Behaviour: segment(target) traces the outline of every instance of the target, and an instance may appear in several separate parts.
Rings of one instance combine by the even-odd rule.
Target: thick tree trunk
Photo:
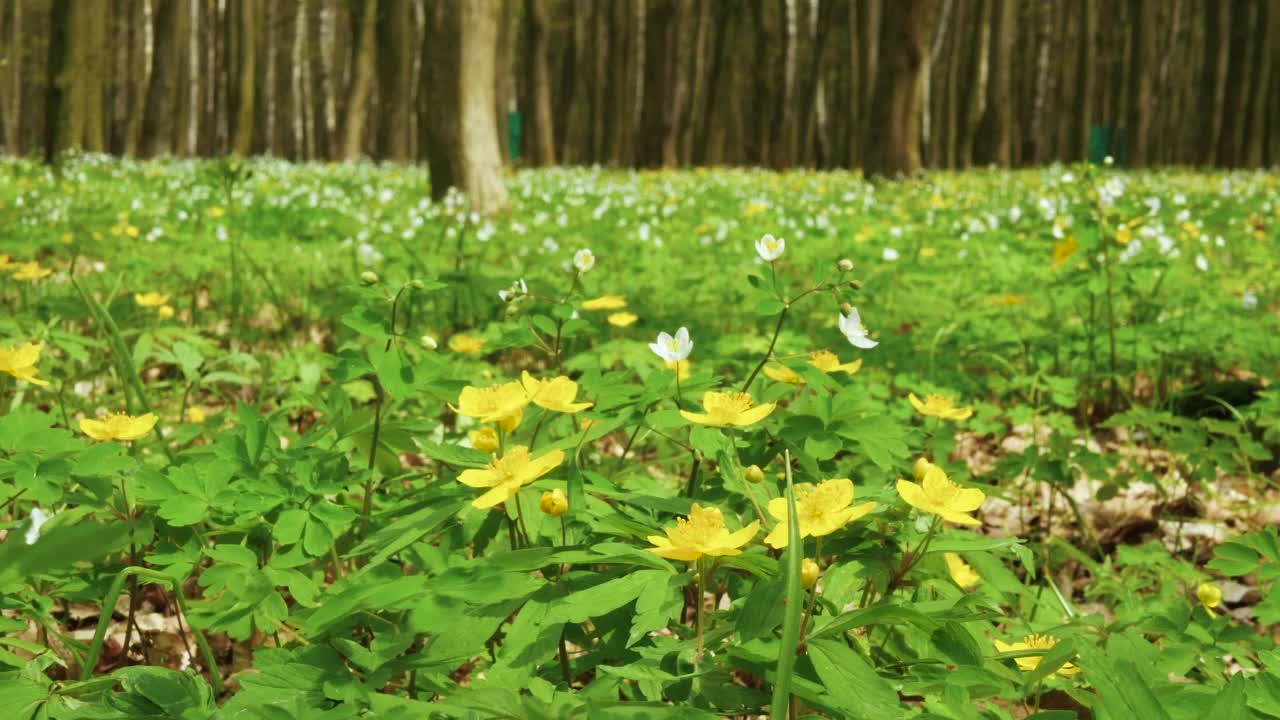
[[[410,139],[413,79],[412,75],[413,29],[410,0],[382,0],[377,22],[377,57],[379,96],[378,129],[378,145],[381,157],[398,162],[407,162],[410,158]]]
[[[526,21],[528,26],[527,50],[525,61],[526,76],[530,78],[528,90],[529,104],[528,110],[529,114],[526,130],[532,152],[531,162],[541,165],[554,165],[556,161],[555,126],[552,103],[551,78],[548,59],[549,14],[546,0],[525,0]]]
[[[258,0],[238,0],[235,16],[237,30],[235,60],[237,81],[234,90],[236,111],[231,152],[240,156],[248,156],[253,149],[257,70],[256,65],[257,50]]]
[[[353,160],[360,156],[368,111],[369,99],[373,87],[375,58],[374,45],[379,0],[356,0],[352,6],[352,73],[343,125],[342,141],[340,151],[340,159]]]
[[[1132,34],[1128,75],[1130,79],[1129,110],[1127,122],[1128,162],[1134,166],[1148,165],[1148,159],[1151,130],[1152,105],[1154,100],[1152,64],[1155,27],[1155,9],[1154,0],[1131,0],[1132,21],[1130,26]]]
[[[1016,6],[1013,0],[993,0],[989,39],[989,69],[985,109],[975,133],[974,159],[977,164],[994,164],[1007,167],[1011,161],[1013,115],[1013,90],[1011,77],[1015,36],[1015,22]]]
[[[898,0],[883,7],[880,30],[880,52],[867,133],[864,139],[865,157],[864,169],[868,174],[892,177],[910,175],[920,170],[920,78],[926,64],[927,42],[932,37],[931,26],[936,19],[938,0]]]

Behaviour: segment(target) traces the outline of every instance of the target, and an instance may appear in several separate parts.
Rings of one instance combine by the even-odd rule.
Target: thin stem
[[[697,639],[697,647],[694,659],[694,673],[698,672],[699,665],[704,652],[704,600],[706,589],[707,563],[704,557],[697,560],[697,588],[695,598],[695,616]]]
[[[741,392],[747,392],[755,378],[767,363],[772,354],[782,327],[790,308],[790,304],[784,304],[782,311],[779,314],[770,343],[766,352],[758,364],[749,376],[743,386]]]
[[[374,476],[377,450],[379,445],[384,397],[384,392],[379,380],[374,375],[373,384],[376,391],[374,424],[367,468],[369,474],[364,484],[364,494],[362,508],[362,518],[361,539],[367,537],[370,525],[372,512]]]

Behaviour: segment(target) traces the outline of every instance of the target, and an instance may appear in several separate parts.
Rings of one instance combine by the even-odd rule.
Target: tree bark
[[[413,29],[410,0],[383,0],[377,19],[377,55],[379,96],[378,129],[378,147],[382,158],[398,162],[407,162],[410,158],[409,140],[410,136],[413,80],[412,73]]]
[[[234,91],[236,112],[231,152],[240,156],[248,156],[253,149],[256,90],[256,70],[258,14],[258,0],[239,0],[236,7],[236,57],[235,61],[237,82]]]
[[[975,132],[974,159],[976,163],[1009,166],[1011,159],[1013,112],[1013,93],[1011,76],[1015,35],[1015,19],[1016,7],[1013,0],[993,0],[989,40],[989,69],[985,110]]]
[[[920,78],[926,64],[927,42],[932,36],[932,24],[936,21],[938,0],[898,0],[883,7],[880,30],[880,50],[873,98],[869,111],[868,131],[864,138],[865,158],[864,170],[870,175],[893,177],[911,175],[920,170]]]
[[[353,160],[360,156],[368,110],[369,100],[373,85],[375,56],[374,49],[375,33],[378,10],[378,0],[354,0],[352,7],[352,74],[343,126],[340,159]]]

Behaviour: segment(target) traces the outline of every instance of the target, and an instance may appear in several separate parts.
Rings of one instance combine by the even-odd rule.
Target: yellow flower
[[[30,280],[32,281],[46,277],[52,273],[51,269],[41,267],[37,261],[18,264],[16,273],[12,276],[17,280]]]
[[[503,384],[481,388],[470,386],[464,387],[460,394],[457,407],[451,406],[459,415],[475,418],[483,422],[498,422],[521,414],[529,399],[522,385],[516,382],[509,382]]]
[[[519,409],[514,414],[498,419],[496,423],[499,429],[506,433],[511,433],[519,426],[523,418],[523,409]]]
[[[540,500],[539,506],[541,511],[545,514],[553,518],[559,517],[568,511],[568,502],[567,498],[562,490],[558,488],[544,492]]]
[[[638,316],[629,312],[619,312],[608,315],[607,322],[611,325],[618,327],[626,327],[632,325],[638,320]]]
[[[1216,617],[1215,609],[1221,606],[1223,597],[1223,592],[1220,587],[1212,583],[1202,583],[1197,586],[1196,591],[1196,595],[1201,605],[1210,617]]]
[[[6,254],[0,254],[0,271],[9,271],[15,269],[16,267],[12,262],[12,260],[10,256]]]
[[[998,640],[994,641],[996,649],[1001,653],[1020,652],[1031,650],[1050,650],[1057,644],[1057,640],[1051,636],[1039,634],[1025,636],[1021,642],[1007,643]],[[1014,659],[1020,670],[1027,672],[1035,671],[1043,656],[1027,656]],[[1079,668],[1070,663],[1066,663],[1049,676],[1071,676],[1080,672]]]
[[[965,420],[973,414],[972,408],[956,407],[952,398],[931,394],[927,395],[923,403],[914,393],[910,393],[908,399],[912,406],[922,415],[936,417],[946,420]]]
[[[676,362],[666,361],[666,368],[676,371],[679,380],[686,380],[691,374],[691,361],[687,359]]]
[[[703,397],[703,407],[707,412],[700,414],[680,409],[680,414],[688,421],[698,424],[722,427],[738,427],[751,425],[767,417],[775,408],[775,403],[767,403],[753,407],[750,393],[707,391]]]
[[[159,419],[151,412],[138,417],[133,417],[123,413],[117,413],[106,416],[103,420],[84,418],[79,421],[80,429],[92,439],[102,441],[118,440],[125,441],[138,440],[151,432]]]
[[[851,506],[854,499],[854,485],[848,478],[824,480],[817,485],[802,484],[796,487],[796,507],[800,538],[828,535],[869,513],[876,505],[873,501]],[[779,522],[765,539],[765,543],[776,549],[786,548],[789,543],[788,501],[785,497],[771,499],[767,507],[768,511]]]
[[[498,450],[499,446],[499,440],[496,431],[491,427],[486,426],[469,433],[469,438],[473,448],[482,452],[488,453],[492,453]]]
[[[146,308],[165,306],[169,299],[169,295],[163,295],[156,292],[148,292],[146,293],[136,293],[134,296],[135,302],[138,306]]]
[[[1128,245],[1132,239],[1132,230],[1126,225],[1121,224],[1116,230],[1115,239],[1120,245]]]
[[[1072,257],[1079,248],[1079,244],[1074,235],[1070,235],[1054,245],[1052,253],[1052,268],[1056,270],[1066,263],[1066,261]]]
[[[225,214],[223,208],[216,206],[209,208],[208,213],[210,217],[216,219],[221,217]]]
[[[809,362],[812,366],[825,373],[842,372],[853,374],[857,373],[862,365],[862,358],[849,363],[841,363],[837,355],[827,350],[819,350],[811,353]]]
[[[930,469],[935,467],[930,461],[923,457],[918,458],[913,467],[913,475],[916,481],[921,481]]]
[[[48,381],[36,378],[38,371],[36,367],[43,344],[24,343],[24,344],[6,349],[0,347],[0,373],[6,373],[18,379],[37,385],[48,385]]]
[[[164,305],[157,310],[158,317],[165,320],[172,319],[175,314],[175,310],[172,306]]]
[[[985,495],[981,490],[974,488],[963,488],[949,479],[941,468],[932,465],[925,471],[921,485],[904,479],[899,479],[896,486],[899,494],[908,504],[922,511],[937,515],[948,521],[968,525],[981,525],[980,521],[967,514],[979,508],[985,499]]]
[[[548,380],[538,380],[525,370],[522,375],[521,383],[531,402],[538,406],[551,411],[572,414],[591,407],[592,403],[574,403],[578,388],[577,383],[565,376],[561,376]]]
[[[965,591],[977,586],[982,578],[958,553],[944,553],[944,558],[950,575],[953,581]]]
[[[764,373],[772,379],[779,382],[797,385],[806,385],[805,380],[792,369],[784,365],[769,365],[764,368]]]
[[[662,557],[675,560],[693,562],[704,556],[732,556],[741,554],[740,548],[751,540],[758,531],[760,521],[754,521],[737,532],[730,533],[726,527],[721,511],[714,507],[702,507],[695,503],[687,518],[678,518],[676,526],[665,529],[666,536],[654,535],[647,538],[653,545],[649,550]]]
[[[467,469],[457,478],[462,484],[476,488],[489,488],[489,490],[474,500],[472,505],[477,508],[485,509],[493,507],[516,495],[522,487],[555,469],[564,459],[563,451],[555,450],[533,459],[527,446],[516,446],[509,449],[503,456],[494,458],[485,469]]]
[[[993,304],[1004,306],[1014,306],[1023,304],[1027,300],[1027,295],[1023,294],[1017,295],[1006,293],[992,300]]]
[[[930,247],[921,247],[919,251],[920,257],[925,258],[929,258],[937,256],[937,249]]]
[[[581,308],[585,310],[617,310],[627,306],[627,302],[624,297],[616,295],[610,294],[582,302]]]
[[[459,334],[451,337],[448,342],[448,346],[452,351],[468,354],[476,354],[480,352],[485,343],[485,339],[463,334]]]
[[[194,406],[187,409],[185,415],[187,421],[194,424],[201,424],[205,422],[207,416],[205,410],[197,406]]]
[[[803,589],[811,589],[815,586],[820,574],[820,568],[816,562],[809,558],[804,558],[802,562],[801,577]]]

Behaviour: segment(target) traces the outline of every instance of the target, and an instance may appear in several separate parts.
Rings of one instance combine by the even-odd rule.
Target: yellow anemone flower
[[[805,380],[791,368],[784,365],[769,365],[764,368],[764,373],[772,379],[779,382],[797,385],[806,385]]]
[[[811,353],[809,363],[811,365],[824,373],[843,372],[850,374],[858,373],[862,365],[862,358],[849,363],[841,363],[837,355],[827,350],[819,350]]]
[[[992,304],[1003,306],[1014,306],[1023,304],[1027,298],[1026,294],[1015,295],[1010,293],[1006,293],[992,300]]]
[[[519,382],[510,382],[482,388],[471,386],[464,387],[460,394],[457,406],[450,406],[457,413],[464,416],[475,418],[483,422],[499,422],[520,415],[529,401],[528,396]],[[516,418],[515,425],[520,421]]]
[[[459,334],[451,337],[448,342],[448,346],[452,351],[468,354],[478,354],[485,344],[485,339],[463,334]]]
[[[164,305],[158,309],[157,313],[159,318],[164,320],[171,319],[175,316],[176,312],[172,306]]]
[[[727,529],[721,511],[714,507],[703,507],[695,503],[687,518],[678,518],[676,526],[665,529],[666,536],[654,535],[646,539],[654,545],[648,550],[664,558],[689,562],[695,562],[704,556],[733,556],[741,554],[740,548],[749,542],[758,532],[760,521],[754,521],[740,530],[732,533]]]
[[[581,304],[581,308],[585,310],[617,310],[627,306],[627,301],[623,296],[608,294],[600,297],[585,301]]]
[[[482,452],[491,454],[499,449],[499,441],[497,433],[492,427],[486,426],[469,433],[469,439],[473,448]]]
[[[1074,235],[1071,235],[1054,245],[1052,253],[1052,268],[1056,270],[1066,263],[1076,252],[1079,248],[1079,244]]]
[[[796,510],[799,523],[799,534],[801,538],[828,535],[842,528],[849,523],[866,515],[877,505],[872,501],[853,506],[854,484],[847,478],[825,480],[816,485],[802,484],[796,487]],[[771,499],[767,507],[768,511],[779,522],[765,539],[765,543],[776,549],[786,548],[789,543],[789,523],[788,504],[785,497]]]
[[[681,410],[680,414],[688,421],[698,424],[722,427],[739,427],[751,425],[767,417],[777,406],[773,403],[767,403],[754,407],[750,393],[709,391],[704,394],[702,403],[706,412],[702,414]]]
[[[15,267],[10,256],[6,254],[0,254],[0,271],[9,271],[15,269]]]
[[[946,420],[965,420],[973,414],[972,408],[955,406],[953,398],[932,394],[928,394],[923,402],[914,393],[910,393],[908,399],[912,406],[922,415],[936,417]]]
[[[998,640],[994,641],[996,649],[1002,653],[1019,652],[1031,650],[1050,650],[1057,644],[1057,640],[1051,636],[1039,634],[1025,636],[1020,642],[1006,643]],[[1027,672],[1035,671],[1043,656],[1028,656],[1014,659],[1020,670]],[[1079,668],[1070,663],[1066,663],[1049,676],[1071,676],[1080,672]]]
[[[665,364],[667,368],[676,371],[679,380],[685,380],[692,374],[691,365],[691,360],[686,359],[675,362],[667,361]]]
[[[38,369],[36,367],[43,344],[24,343],[24,344],[6,349],[0,347],[0,373],[5,373],[11,375],[17,379],[41,386],[48,385],[48,382],[37,378]]]
[[[41,267],[37,261],[18,264],[16,271],[13,276],[15,280],[32,281],[46,277],[52,273],[51,269]]]
[[[194,405],[186,410],[185,415],[187,421],[194,424],[200,424],[204,423],[207,417],[206,411],[202,408]]]
[[[533,459],[527,446],[516,446],[509,449],[503,456],[494,458],[484,469],[468,469],[458,476],[458,481],[467,486],[477,488],[490,488],[471,503],[474,507],[484,509],[491,508],[516,495],[521,488],[555,469],[565,458],[562,450],[554,450]]]
[[[1223,592],[1220,587],[1212,583],[1202,583],[1197,586],[1196,591],[1196,596],[1203,608],[1210,617],[1214,617],[1218,614],[1214,610],[1221,606],[1223,598]]]
[[[153,291],[144,293],[134,293],[135,303],[141,307],[147,308],[164,306],[169,301],[169,295],[164,295]]]
[[[539,505],[540,510],[545,514],[553,518],[559,517],[568,511],[568,501],[564,492],[559,488],[555,488],[544,492],[540,500]]]
[[[565,376],[561,376],[547,380],[538,380],[525,370],[522,375],[521,383],[531,402],[538,406],[551,411],[572,414],[591,407],[592,403],[574,403],[578,388],[577,383]]]
[[[607,322],[611,325],[618,327],[627,327],[633,324],[638,320],[638,316],[629,312],[619,312],[608,315]]]
[[[967,514],[981,507],[986,495],[979,489],[962,487],[949,479],[941,468],[932,465],[925,472],[921,484],[899,478],[896,485],[898,493],[909,505],[925,512],[937,515],[948,521],[968,525],[980,525],[980,521]]]
[[[820,568],[815,561],[809,558],[803,558],[802,563],[801,577],[803,589],[812,589],[816,584],[819,578],[820,572]]]
[[[104,441],[131,441],[141,439],[151,432],[159,419],[154,413],[148,413],[134,418],[124,413],[109,414],[101,420],[84,418],[79,421],[80,429],[93,440]]]
[[[969,590],[977,586],[982,578],[958,553],[944,553],[944,558],[951,578],[958,586],[965,590]]]

